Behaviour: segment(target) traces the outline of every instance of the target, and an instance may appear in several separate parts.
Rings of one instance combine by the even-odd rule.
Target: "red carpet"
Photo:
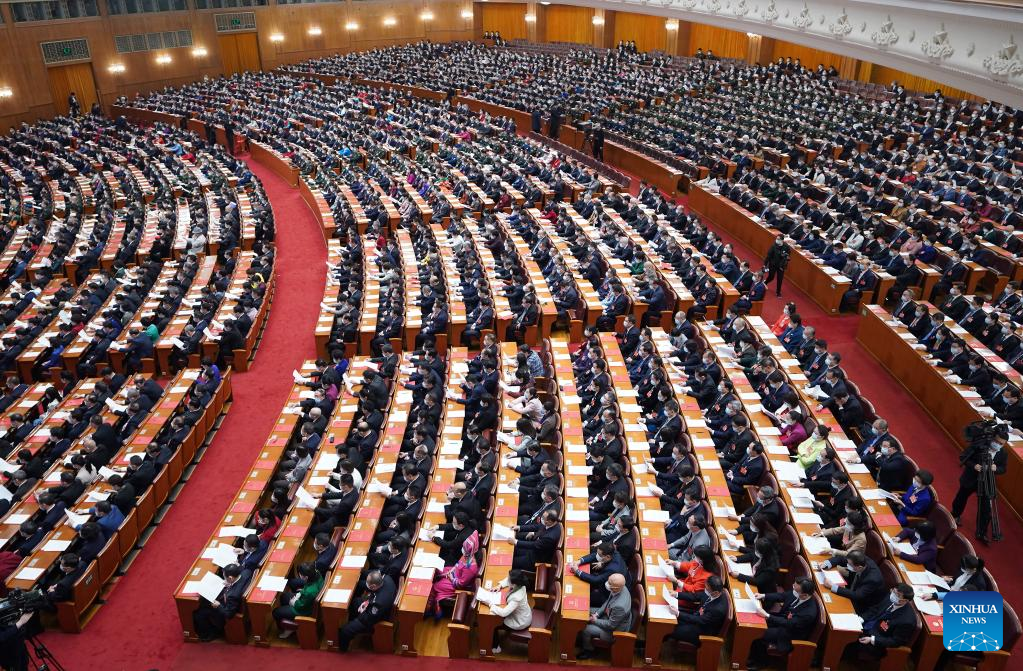
[[[818,337],[827,340],[829,350],[842,353],[842,367],[871,402],[880,416],[887,420],[893,434],[900,438],[907,452],[921,468],[929,469],[935,476],[934,485],[944,505],[949,508],[959,485],[958,448],[944,431],[890,373],[856,342],[858,315],[831,316],[825,313],[804,293],[790,282],[785,281],[781,298],[774,297],[774,286],[768,288],[763,317],[770,324],[779,316],[785,303],[794,300],[805,325],[815,326]],[[974,542],[975,549],[999,584],[999,590],[1014,607],[1023,605],[1023,585],[1014,581],[1019,568],[1012,557],[1023,548],[1023,523],[1004,506],[999,507],[1005,541],[986,546]],[[744,245],[712,225],[716,234],[731,243],[738,256],[750,262],[753,268],[761,267],[763,262]],[[963,517],[963,535],[973,543],[976,509],[974,496]]]
[[[324,282],[326,253],[319,225],[298,193],[274,174],[253,161],[250,168],[262,181],[274,208],[277,228],[276,291],[266,328],[252,369],[233,378],[234,402],[214,441],[182,491],[125,576],[120,580],[81,636],[48,632],[43,639],[66,669],[96,669],[100,662],[110,670],[128,670],[186,668],[227,668],[232,664],[246,661],[268,667],[272,655],[278,669],[294,668],[281,663],[288,658],[252,648],[184,645],[172,595],[224,513],[268,435],[292,386],[291,371],[306,359],[316,358],[313,333]],[[219,648],[223,651],[215,660],[205,656]]]

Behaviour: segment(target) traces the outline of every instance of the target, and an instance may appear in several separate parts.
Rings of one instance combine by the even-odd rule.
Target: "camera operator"
[[[29,664],[29,655],[26,645],[26,635],[24,628],[30,621],[34,615],[31,611],[21,615],[17,621],[0,626],[0,667],[6,671],[27,671]]]
[[[1007,455],[1004,445],[1008,436],[1007,426],[988,423],[980,426],[971,425],[967,430],[967,436],[970,440],[969,446],[960,457],[960,463],[963,469],[959,482],[960,486],[954,499],[951,511],[957,525],[962,526],[961,518],[969,498],[975,492],[978,496],[978,504],[976,538],[986,544],[988,526],[992,523],[993,509],[997,495],[995,477],[1006,472]],[[993,531],[993,540],[1001,540],[1000,528],[995,517]]]

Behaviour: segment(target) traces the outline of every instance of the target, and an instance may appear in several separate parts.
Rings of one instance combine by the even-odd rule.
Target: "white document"
[[[238,563],[238,556],[233,546],[225,543],[218,543],[215,547],[209,548],[203,553],[203,556],[211,559],[216,566],[223,568],[233,564]]]
[[[798,524],[812,524],[823,525],[823,521],[817,513],[801,512],[793,512],[793,520]]]
[[[251,534],[256,533],[256,529],[250,529],[243,526],[225,526],[220,528],[218,533],[218,537],[245,537]]]
[[[266,591],[279,592],[284,591],[287,587],[288,580],[286,576],[276,576],[268,574],[264,574],[257,585],[258,588]]]
[[[211,572],[206,572],[202,578],[196,583],[196,590],[198,594],[207,600],[212,602],[217,600],[224,588],[225,582],[222,578]]]
[[[413,566],[427,567],[431,567],[439,570],[444,568],[444,562],[437,553],[431,553],[420,550],[418,550],[413,559]]]
[[[491,533],[493,538],[496,540],[509,540],[515,537],[515,532],[508,526],[498,523],[494,523]]]
[[[348,603],[352,594],[352,590],[348,589],[341,589],[333,588],[325,591],[323,602],[338,603]]]
[[[571,522],[584,522],[589,521],[589,510],[566,510],[565,517],[566,521]]]
[[[831,549],[831,546],[827,539],[822,537],[815,537],[804,534],[801,534],[801,538],[804,546],[809,553],[816,555],[824,554]]]
[[[408,576],[411,579],[423,579],[432,580],[436,572],[436,569],[431,567],[424,567],[414,566],[410,568]]]
[[[367,559],[365,555],[360,556],[356,555],[346,555],[341,561],[339,565],[343,568],[362,568],[365,564]]]
[[[49,541],[42,546],[42,550],[48,552],[65,552],[71,545],[72,541],[66,540],[55,540],[57,539]]]
[[[668,511],[654,510],[647,509],[642,511],[642,520],[646,522],[656,522],[665,523],[670,519],[670,515]]]
[[[675,593],[668,589],[668,587],[666,584],[662,584],[662,589],[661,594],[664,599],[667,603],[672,605],[677,608],[678,606],[678,599]]]
[[[43,568],[27,567],[22,569],[16,574],[15,578],[19,580],[34,581],[40,577],[44,572]]]
[[[863,621],[861,617],[853,613],[846,614],[829,614],[833,629],[847,631],[862,631],[863,627]]]
[[[657,604],[648,604],[648,611],[650,619],[674,620],[678,617],[670,609],[667,605]]]
[[[90,515],[78,513],[70,510],[65,510],[65,514],[71,527],[76,529],[80,526],[88,521]],[[19,524],[29,517],[27,515],[11,515],[6,520],[7,523],[12,524]],[[16,521],[18,517],[25,518]]]
[[[925,614],[935,616],[941,616],[943,613],[943,603],[939,601],[929,600],[924,600],[918,597],[914,599],[914,603],[919,611]]]
[[[501,601],[501,597],[500,592],[491,591],[481,587],[477,589],[476,598],[480,603],[487,604],[488,606],[499,605]]]

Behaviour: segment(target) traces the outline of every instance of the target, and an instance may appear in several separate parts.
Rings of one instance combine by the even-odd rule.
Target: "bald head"
[[[625,588],[626,582],[625,576],[619,573],[615,573],[610,576],[607,583],[607,586],[611,592],[617,594]]]

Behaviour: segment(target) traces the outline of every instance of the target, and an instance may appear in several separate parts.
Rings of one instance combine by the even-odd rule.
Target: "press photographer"
[[[976,492],[978,499],[976,538],[984,543],[988,542],[988,525],[992,526],[992,537],[996,542],[1002,539],[996,508],[997,491],[996,476],[1006,473],[1007,453],[1005,447],[1008,437],[1008,426],[993,420],[970,423],[963,432],[970,444],[960,457],[960,464],[963,470],[959,481],[960,485],[952,505],[952,513],[958,526],[962,525],[961,518],[970,496]]]

